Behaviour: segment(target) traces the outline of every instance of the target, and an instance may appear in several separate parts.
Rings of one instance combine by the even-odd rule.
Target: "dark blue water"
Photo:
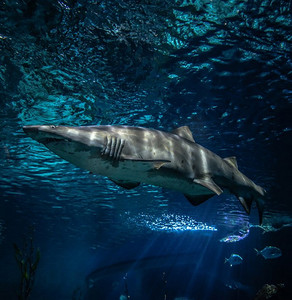
[[[23,248],[23,241],[29,239],[33,228],[33,246],[40,249],[40,258],[30,299],[128,299],[215,299],[254,299],[257,291],[265,284],[284,284],[277,299],[291,299],[291,238],[292,224],[291,187],[291,118],[292,112],[291,1],[274,0],[256,1],[191,0],[173,1],[85,1],[5,0],[0,2],[0,112],[1,124],[0,157],[0,299],[16,299],[21,275],[14,257],[13,242]],[[29,124],[97,125],[102,124],[123,124],[148,127],[169,131],[183,125],[189,126],[196,141],[223,157],[236,156],[241,171],[268,191],[263,226],[259,228],[256,209],[247,217],[236,198],[230,195],[215,197],[197,207],[192,207],[182,194],[152,186],[143,185],[131,191],[123,190],[105,178],[88,174],[61,159],[23,134],[21,126]],[[275,246],[283,250],[280,258],[268,260],[256,255],[254,248],[261,250],[266,246]],[[243,257],[242,264],[231,267],[223,261],[233,253]]]

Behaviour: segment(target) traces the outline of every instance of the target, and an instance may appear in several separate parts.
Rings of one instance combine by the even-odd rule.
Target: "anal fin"
[[[244,197],[239,196],[238,198],[240,202],[244,208],[247,214],[250,214],[251,207],[252,203],[252,199],[242,198]]]
[[[264,203],[263,199],[255,197],[246,197],[238,196],[238,198],[240,202],[244,208],[247,214],[250,214],[251,207],[252,205],[252,201],[255,200],[258,209],[259,219],[259,223],[261,226],[263,218]]]

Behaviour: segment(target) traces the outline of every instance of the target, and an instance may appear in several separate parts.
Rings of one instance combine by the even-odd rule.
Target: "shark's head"
[[[61,157],[71,162],[76,160],[76,156],[80,155],[80,153],[88,152],[95,152],[96,154],[102,151],[104,141],[104,137],[103,133],[96,130],[92,127],[76,127],[66,126],[44,125],[32,125],[30,126],[24,126],[23,130],[28,136],[37,141],[45,145],[49,149]]]
[[[63,126],[47,125],[32,125],[30,126],[25,126],[23,127],[23,131],[30,137],[35,140],[46,145],[53,142],[61,142],[65,140],[69,139],[69,134],[68,127]]]
[[[94,130],[90,130],[90,127],[85,128],[85,127],[58,126],[52,125],[32,125],[30,126],[24,126],[23,129],[25,133],[33,139],[47,146],[52,143],[76,142],[84,144],[84,145],[93,146],[93,144],[99,141],[99,137]],[[95,145],[98,146],[98,144]]]

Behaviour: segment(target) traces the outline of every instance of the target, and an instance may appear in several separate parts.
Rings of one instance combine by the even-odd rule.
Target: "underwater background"
[[[92,1],[2,0],[0,4],[0,176],[0,299],[17,299],[21,277],[29,278],[30,274],[21,275],[19,265],[24,262],[16,259],[26,249],[29,257],[36,261],[39,248],[39,258],[29,299],[140,299],[189,299],[253,299],[264,284],[275,285],[274,299],[292,299],[291,287],[292,243],[291,165],[292,39],[292,2],[288,0],[192,0]],[[82,125],[117,124],[148,127],[166,131],[185,125],[189,126],[197,142],[222,157],[236,156],[240,170],[255,182],[267,190],[263,226],[259,227],[257,212],[254,206],[250,216],[246,215],[238,200],[232,195],[217,196],[196,207],[191,206],[182,194],[154,186],[142,185],[130,191],[121,189],[106,178],[91,174],[68,163],[25,135],[21,126],[32,124]],[[253,249],[263,250],[267,245],[281,249],[282,257],[266,260]],[[242,262],[231,267],[225,260],[233,254],[240,255]]]

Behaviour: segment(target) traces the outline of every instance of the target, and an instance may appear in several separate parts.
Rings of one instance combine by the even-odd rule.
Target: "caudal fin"
[[[266,195],[266,190],[259,186],[256,186],[255,188],[258,194],[255,198],[256,203],[258,211],[259,217],[259,224],[262,225],[263,216],[264,206],[264,199]]]
[[[256,192],[256,193],[251,194],[242,196],[238,196],[238,198],[240,202],[244,208],[248,215],[249,213],[250,215],[251,205],[252,207],[252,202],[255,201],[257,206],[259,218],[259,224],[261,225],[263,220],[264,202],[263,198],[264,199],[266,192],[264,189],[259,186],[255,185],[254,184],[254,188]]]
[[[259,219],[259,224],[262,225],[263,217],[264,205],[264,201],[262,199],[258,198],[254,201],[256,201],[257,209],[258,209]]]
[[[237,198],[239,199],[239,200],[245,210],[247,214],[251,214],[250,213],[252,202],[254,199],[255,201],[257,206],[259,218],[259,223],[261,226],[263,217],[264,205],[263,200],[259,198],[249,197],[243,197],[241,196]]]

